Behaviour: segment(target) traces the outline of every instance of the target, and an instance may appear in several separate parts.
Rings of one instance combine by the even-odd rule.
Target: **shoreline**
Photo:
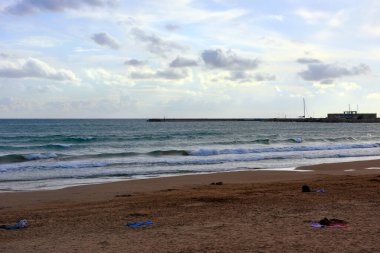
[[[41,202],[72,201],[84,201],[88,200],[95,201],[103,200],[118,195],[151,192],[174,188],[182,188],[195,187],[209,184],[213,182],[221,182],[229,184],[271,183],[297,181],[309,179],[316,179],[322,176],[329,175],[370,175],[380,173],[380,159],[370,160],[322,164],[303,166],[298,167],[293,170],[286,171],[265,169],[261,170],[253,170],[196,174],[165,177],[150,178],[126,180],[93,184],[79,185],[56,189],[14,192],[0,192],[1,203],[0,204],[0,211],[4,206],[18,208],[37,204]],[[378,167],[379,169],[367,170],[372,167]]]
[[[13,231],[0,229],[0,251],[5,253],[10,252],[104,252],[179,252],[317,252],[328,253],[332,251],[347,252],[380,252],[378,221],[380,217],[380,160],[363,161],[316,165],[300,167],[293,171],[249,171],[218,173],[126,181],[72,187],[56,190],[33,192],[0,193],[0,224],[13,224],[22,218],[27,219],[30,225],[28,228]],[[317,221],[325,217],[342,219],[348,222],[348,228],[337,228],[315,229],[310,226],[310,221]],[[324,188],[327,192],[319,193],[315,192],[301,193],[301,186],[307,184],[313,189]],[[127,222],[145,222],[152,221],[152,225],[135,228],[126,227]],[[300,172],[296,170],[313,170],[309,172]]]

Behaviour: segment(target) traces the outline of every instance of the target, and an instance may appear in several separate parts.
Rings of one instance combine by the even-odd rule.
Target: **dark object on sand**
[[[325,218],[321,220],[320,219],[319,224],[322,225],[326,226],[330,225],[331,221],[329,219]]]
[[[311,225],[314,228],[343,228],[347,227],[347,222],[343,220],[337,219],[332,219],[324,218],[317,222],[312,222]]]
[[[347,222],[343,220],[337,219],[327,219],[325,216],[325,218],[319,221],[319,224],[327,226],[341,224],[347,224]]]
[[[223,185],[223,182],[212,182],[211,185]]]
[[[134,228],[147,225],[151,225],[154,223],[151,221],[148,221],[144,222],[129,222],[128,221],[127,226],[130,227]]]
[[[28,221],[25,219],[23,219],[19,221],[14,225],[1,225],[0,228],[2,229],[11,230],[20,229],[28,227]]]
[[[309,186],[307,185],[303,185],[302,188],[302,192],[311,192],[311,190]]]

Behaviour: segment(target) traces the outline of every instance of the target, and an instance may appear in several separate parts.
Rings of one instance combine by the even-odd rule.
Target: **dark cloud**
[[[93,34],[91,37],[91,39],[99,45],[108,47],[112,49],[119,49],[120,47],[119,43],[111,36],[108,34],[103,32],[101,33]]]
[[[4,53],[0,53],[0,57],[3,58],[7,58],[10,56],[8,54]]]
[[[271,81],[276,80],[276,76],[272,74],[260,73],[258,73],[254,75],[250,73],[243,71],[232,71],[231,73],[230,71],[230,76],[226,78],[226,79],[230,81],[245,82],[257,81],[258,82],[267,81]]]
[[[6,97],[2,97],[4,98],[0,98],[0,108],[3,107],[11,107],[13,100],[12,98]]]
[[[140,66],[145,65],[145,62],[135,59],[131,59],[124,62],[125,65],[134,66]]]
[[[198,64],[196,60],[190,59],[185,58],[181,57],[178,56],[177,58],[173,60],[170,64],[170,67],[176,68],[177,67],[191,67],[198,66]]]
[[[276,80],[276,76],[272,74],[260,73],[259,73],[254,76],[255,80],[259,82],[264,81],[272,81]]]
[[[134,79],[161,79],[174,80],[178,80],[183,79],[189,76],[189,72],[185,70],[175,69],[170,69],[168,70],[160,70],[156,72],[151,73],[149,72],[132,72],[131,74],[131,78]]]
[[[255,59],[246,58],[237,56],[236,54],[231,51],[223,52],[220,48],[215,50],[207,50],[203,51],[201,56],[206,65],[211,68],[216,68],[232,70],[249,70],[256,69],[259,64],[259,60]]]
[[[296,62],[303,64],[308,64],[321,63],[321,61],[317,59],[311,58],[300,58],[296,60],[298,61]]]
[[[297,74],[307,81],[317,81],[323,84],[329,84],[333,83],[334,79],[346,76],[351,76],[362,75],[370,73],[370,67],[364,64],[357,65],[351,68],[343,67],[336,64],[312,63],[307,64],[307,69]]]
[[[21,0],[9,5],[5,8],[4,12],[15,15],[25,15],[32,14],[39,11],[62,12],[68,9],[80,9],[84,7],[106,7],[115,6],[118,0]]]
[[[22,62],[14,63],[9,62],[6,64],[0,64],[0,77],[7,78],[40,78],[53,80],[58,81],[72,81],[76,80],[74,73],[69,70],[61,69],[57,70],[51,67],[47,64],[37,59],[30,58]]]
[[[232,71],[230,74],[230,76],[226,78],[227,80],[234,81],[248,81],[252,78],[251,74],[248,73],[243,71]]]
[[[175,31],[179,29],[180,27],[178,25],[172,24],[168,24],[165,26],[166,30],[171,31]]]
[[[334,83],[334,80],[332,79],[327,79],[323,80],[319,83],[329,85]]]
[[[157,71],[156,76],[162,78],[166,79],[175,80],[183,79],[189,76],[187,71],[177,71],[169,70],[165,70],[163,71]]]
[[[186,49],[182,46],[176,43],[166,40],[161,39],[161,38],[154,34],[148,34],[143,31],[143,30],[135,28],[131,31],[135,38],[137,40],[145,45],[148,51],[154,54],[164,57],[166,57],[167,53],[175,51],[182,51]]]

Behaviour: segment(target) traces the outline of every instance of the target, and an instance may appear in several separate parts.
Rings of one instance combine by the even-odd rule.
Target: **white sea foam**
[[[290,146],[288,147],[258,148],[249,149],[245,148],[223,149],[202,149],[190,152],[190,155],[195,156],[211,156],[215,155],[238,154],[260,153],[277,152],[284,152],[307,151],[313,151],[332,150],[355,149],[361,149],[376,148],[380,147],[380,143],[374,143],[370,144],[357,144],[343,145],[321,146]]]
[[[23,155],[25,159],[29,160],[33,160],[46,159],[55,158],[59,156],[55,153],[51,152],[48,153],[37,153],[27,154]]]

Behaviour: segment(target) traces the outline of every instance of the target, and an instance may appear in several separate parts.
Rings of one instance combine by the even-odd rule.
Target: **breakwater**
[[[250,121],[273,122],[310,122],[333,123],[380,123],[380,118],[370,119],[356,119],[344,118],[340,119],[334,118],[336,119],[324,118],[151,118],[146,121],[151,122],[209,122],[238,121]]]

